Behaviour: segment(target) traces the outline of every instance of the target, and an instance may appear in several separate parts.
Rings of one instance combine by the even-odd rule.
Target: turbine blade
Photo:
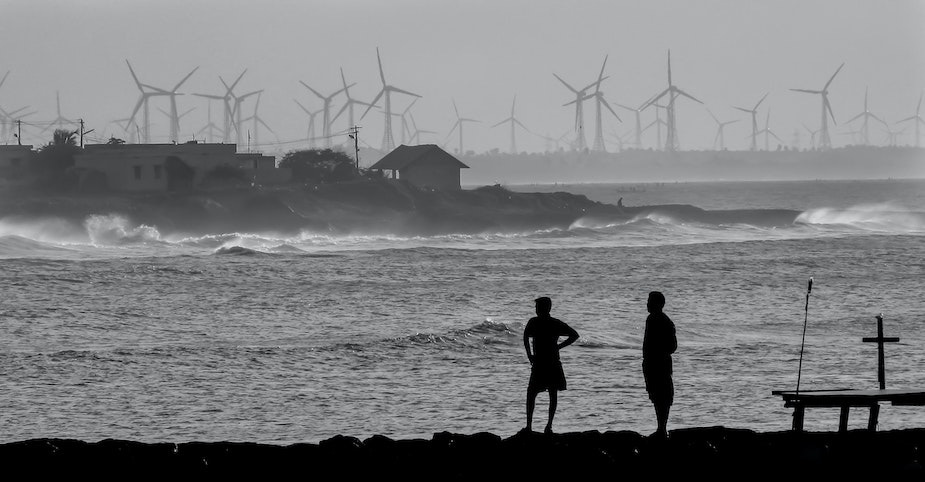
[[[684,96],[701,104],[703,104],[703,102],[688,94],[682,90],[675,87],[675,91],[679,94]]]
[[[405,90],[390,86],[388,88],[390,91],[403,94],[416,97],[422,97],[422,96]]]
[[[827,82],[822,90],[826,91],[831,83],[834,79],[835,77],[843,67],[844,66],[844,62],[843,62]]]
[[[757,110],[758,107],[769,94],[770,93],[766,93],[756,104],[753,110]]]
[[[175,85],[171,92],[176,92],[182,84],[188,80],[198,69],[199,67],[197,66],[179,82]]]
[[[377,46],[376,50],[377,54],[377,59],[379,70],[380,76],[383,86],[387,85],[384,75],[383,67],[382,66],[379,49]]]
[[[314,89],[303,81],[300,80],[299,82],[322,100],[326,100],[324,96],[319,92]]]
[[[376,104],[385,91],[384,87],[369,105],[360,118],[362,120],[365,116]]]
[[[816,90],[800,89],[789,89],[792,91],[814,94],[820,94],[823,92],[821,91]]]
[[[572,92],[577,94],[579,92],[576,90],[562,79],[557,75],[558,74],[553,73],[554,76]]]

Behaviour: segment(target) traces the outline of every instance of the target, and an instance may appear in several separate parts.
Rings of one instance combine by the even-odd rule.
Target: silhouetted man
[[[667,438],[667,422],[670,408],[673,403],[674,393],[672,374],[672,363],[671,354],[677,350],[677,344],[675,327],[672,321],[663,311],[665,303],[665,297],[661,292],[651,291],[647,303],[648,316],[646,320],[643,347],[643,372],[645,380],[646,389],[655,409],[657,421],[657,430],[653,435],[662,438]]]
[[[548,391],[549,397],[549,413],[545,433],[551,434],[553,421],[557,406],[557,395],[558,391],[567,389],[566,380],[559,356],[559,350],[575,342],[579,337],[578,332],[562,321],[550,316],[552,301],[547,297],[540,297],[535,300],[536,317],[531,317],[524,330],[523,340],[527,356],[531,364],[531,373],[528,385],[526,405],[527,424],[525,430],[528,432],[532,431],[532,422],[536,398],[539,392]],[[565,341],[559,342],[559,337],[566,337]]]

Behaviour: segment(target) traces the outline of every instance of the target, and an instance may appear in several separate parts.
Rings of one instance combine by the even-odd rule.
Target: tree
[[[292,180],[299,182],[317,182],[322,183],[346,181],[358,178],[360,174],[355,170],[355,161],[345,153],[328,149],[312,149],[308,150],[292,151],[286,154],[280,162],[280,167],[290,169],[292,173]]]
[[[73,169],[75,163],[74,156],[80,151],[75,136],[77,132],[63,129],[56,129],[53,134],[52,141],[41,148],[30,165],[35,177],[35,186],[40,188],[61,191],[70,190],[77,187],[77,176]]]

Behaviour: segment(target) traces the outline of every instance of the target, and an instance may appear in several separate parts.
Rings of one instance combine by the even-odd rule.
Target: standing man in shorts
[[[549,409],[548,420],[544,433],[551,434],[553,421],[557,406],[557,395],[558,391],[567,389],[566,379],[559,357],[559,350],[575,342],[579,337],[578,332],[562,321],[550,316],[552,303],[549,297],[540,297],[535,300],[536,316],[528,321],[524,330],[523,339],[527,356],[531,364],[531,372],[527,392],[526,409],[527,421],[525,432],[531,432],[536,396],[543,391],[549,391]],[[560,337],[566,337],[564,341],[559,341]]]
[[[673,322],[663,311],[665,303],[665,297],[661,292],[653,291],[648,295],[647,308],[649,314],[646,320],[643,347],[643,372],[648,395],[654,406],[657,420],[657,430],[652,436],[664,439],[668,438],[667,423],[670,408],[673,403],[674,394],[672,361],[671,356],[677,349],[676,331]]]

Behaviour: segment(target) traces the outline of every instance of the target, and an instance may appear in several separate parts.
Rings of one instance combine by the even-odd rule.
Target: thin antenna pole
[[[796,393],[798,394],[799,392],[801,373],[803,354],[805,342],[805,336],[808,317],[808,306],[814,278],[810,277],[806,294],[805,313],[803,331],[800,354],[798,369],[798,378],[797,382]]]

